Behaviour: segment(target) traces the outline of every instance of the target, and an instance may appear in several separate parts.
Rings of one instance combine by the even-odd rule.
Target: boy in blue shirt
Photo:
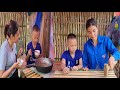
[[[34,25],[32,29],[31,37],[32,41],[28,43],[27,48],[27,52],[26,53],[27,57],[26,55],[27,64],[32,64],[36,62],[29,58],[33,57],[32,58],[34,59],[39,58],[35,56],[35,50],[39,50],[41,55],[41,51],[42,52],[40,43],[38,43],[40,34],[40,31],[37,25]]]
[[[67,73],[71,70],[69,69],[73,70],[77,70],[82,68],[82,52],[81,51],[77,49],[77,40],[75,35],[71,33],[71,35],[70,33],[67,37],[67,42],[68,50],[64,51],[61,57],[61,67],[63,71],[63,73]]]

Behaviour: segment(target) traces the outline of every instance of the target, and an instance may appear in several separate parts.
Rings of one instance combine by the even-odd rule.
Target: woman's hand
[[[25,68],[27,64],[26,60],[25,62],[24,60],[23,64],[18,66],[17,69]]]
[[[15,69],[15,68],[18,69],[22,68],[22,65],[18,65],[21,64],[19,62],[15,62],[12,67]]]
[[[113,70],[115,64],[114,63],[115,59],[112,55],[109,59],[109,62],[108,63],[110,67],[110,68],[108,69]]]
[[[14,69],[18,67],[19,66],[19,62],[15,62],[12,66]]]
[[[16,68],[18,69],[25,68],[27,64],[27,63],[24,59],[24,61],[20,66],[19,64]]]

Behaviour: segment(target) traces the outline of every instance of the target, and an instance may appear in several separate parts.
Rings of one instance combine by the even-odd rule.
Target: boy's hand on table
[[[74,70],[72,71],[76,71],[80,68],[78,66],[74,66],[70,69]]]
[[[67,67],[66,66],[63,70],[64,75],[65,74],[69,73],[70,69]]]
[[[87,71],[90,70],[86,67],[82,69],[85,71]]]

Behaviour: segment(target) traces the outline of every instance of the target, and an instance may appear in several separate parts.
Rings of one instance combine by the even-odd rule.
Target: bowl
[[[35,50],[34,54],[35,52],[35,56],[37,56],[37,58],[40,54],[40,50]]]
[[[36,64],[35,62],[37,71],[41,72],[42,73],[49,73],[52,69],[53,65],[52,61],[48,58],[38,58],[40,59],[36,60]]]

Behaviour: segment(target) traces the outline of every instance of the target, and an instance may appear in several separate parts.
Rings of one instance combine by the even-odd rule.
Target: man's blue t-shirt
[[[37,43],[36,48],[34,50],[32,43],[33,42],[29,42],[27,46],[27,50],[26,55],[28,54],[28,50],[30,50],[31,48],[32,54],[32,58],[36,59],[34,52],[36,50],[40,50],[40,55],[42,51],[40,44],[41,43]],[[35,61],[31,61],[30,58],[30,56],[27,63],[27,64],[31,64],[36,62]]]
[[[75,53],[75,57],[73,58],[71,57],[70,52],[68,49],[66,52],[65,50],[61,57],[61,60],[63,57],[66,61],[66,67],[72,67],[78,65],[79,65],[79,59],[82,58],[82,52],[80,50],[76,50]]]

